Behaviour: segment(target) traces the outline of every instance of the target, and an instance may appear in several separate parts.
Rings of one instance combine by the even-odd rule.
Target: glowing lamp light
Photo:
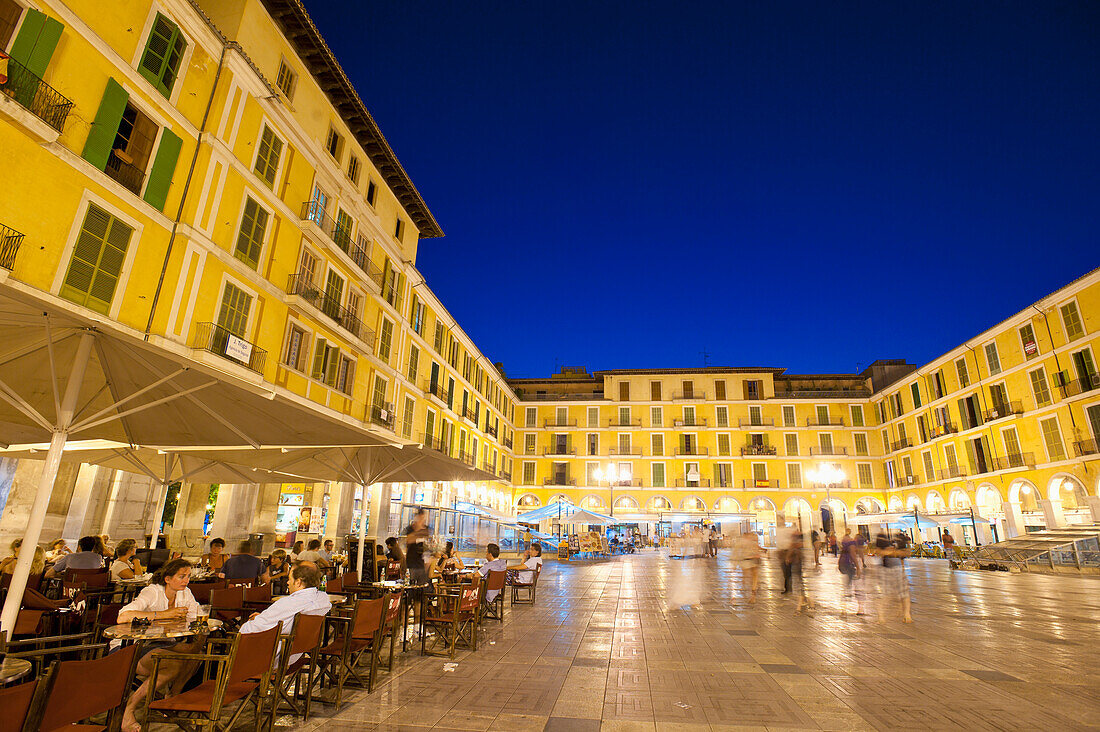
[[[1029,495],[1031,491],[1030,486],[1024,484],[1021,488],[1021,492],[1025,495]]]

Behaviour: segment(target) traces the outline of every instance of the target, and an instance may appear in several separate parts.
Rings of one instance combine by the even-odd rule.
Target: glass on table
[[[200,623],[207,624],[210,616],[211,605],[207,604],[199,605],[196,621]]]

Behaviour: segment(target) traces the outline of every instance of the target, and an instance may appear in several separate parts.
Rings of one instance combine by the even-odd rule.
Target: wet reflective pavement
[[[765,558],[757,604],[748,605],[741,587],[741,573],[725,550],[718,559],[671,560],[654,550],[598,562],[546,562],[535,606],[506,606],[505,622],[486,621],[477,653],[459,652],[455,671],[444,671],[446,659],[400,654],[393,676],[385,674],[371,695],[356,690],[339,712],[317,704],[320,715],[295,729],[418,730],[427,729],[497,730],[912,729],[1024,730],[1100,729],[1100,579],[952,571],[943,560],[908,560],[914,624],[870,616],[841,615],[841,575],[831,557],[816,571],[807,564],[806,583],[818,608],[796,616],[794,597],[781,595],[782,577],[774,558]],[[696,604],[669,608],[669,594]]]

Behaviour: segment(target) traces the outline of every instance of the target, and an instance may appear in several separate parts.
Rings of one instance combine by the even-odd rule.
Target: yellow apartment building
[[[779,367],[585,371],[573,368],[545,379],[507,379],[454,320],[415,267],[421,241],[444,233],[299,0],[135,0],[107,4],[85,0],[0,0],[0,72],[0,144],[10,184],[0,203],[0,289],[123,325],[158,347],[353,422],[386,442],[425,444],[497,477],[478,484],[397,485],[401,501],[445,506],[461,499],[509,514],[564,499],[648,526],[708,518],[771,529],[782,515],[820,525],[823,517],[857,524],[862,516],[917,509],[953,521],[963,515],[987,519],[998,537],[1070,521],[1100,520],[1096,496],[1100,401],[1094,356],[1100,312],[1100,270],[1094,271],[924,366],[881,360],[859,374],[794,375]],[[308,484],[217,499],[222,525],[240,534],[266,529],[282,491],[332,498],[330,535],[345,534],[363,497],[347,484],[332,490]],[[117,477],[86,466],[58,482],[48,530],[70,538],[102,518],[105,501],[78,503],[76,495],[107,491],[138,506],[150,489],[138,481],[119,493]],[[20,476],[29,466],[0,464],[1,538],[13,535],[32,482]],[[179,503],[205,511],[204,485]],[[121,536],[133,528],[123,521],[107,530]],[[133,511],[138,526],[148,502]]]

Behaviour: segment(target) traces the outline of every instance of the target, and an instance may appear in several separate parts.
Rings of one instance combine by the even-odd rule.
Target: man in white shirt
[[[45,578],[62,577],[67,569],[101,569],[104,565],[103,556],[95,551],[96,543],[96,536],[86,536],[80,538],[78,542],[78,552],[64,555],[56,562],[52,568],[46,571]]]
[[[310,564],[297,564],[291,570],[288,585],[290,594],[279,598],[263,611],[252,615],[240,629],[240,633],[256,633],[265,631],[283,622],[282,633],[290,633],[298,614],[319,615],[327,615],[332,605],[328,595],[319,589],[321,578],[320,570]],[[296,656],[289,659],[290,664],[297,660]]]
[[[500,551],[499,546],[494,543],[487,544],[486,558],[486,563],[482,565],[478,571],[481,577],[486,577],[490,571],[502,571],[508,568],[507,561],[499,557]],[[498,590],[492,590],[487,592],[485,599],[488,602],[492,602],[500,591]]]
[[[541,567],[543,559],[541,558],[542,548],[540,544],[532,543],[525,554],[526,559],[523,563],[508,567],[509,570],[517,570],[516,581],[523,584],[529,584],[534,581],[535,570]]]

